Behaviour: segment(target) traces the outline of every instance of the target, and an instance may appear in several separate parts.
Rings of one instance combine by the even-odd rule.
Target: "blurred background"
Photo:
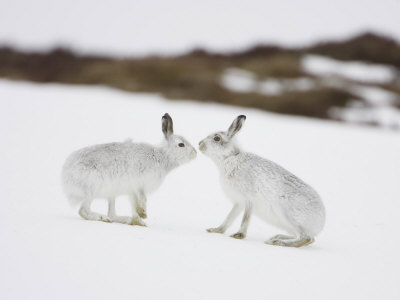
[[[155,1],[129,0],[0,0],[0,299],[127,300],[138,299],[325,299],[400,299],[400,237],[396,228],[400,228],[400,159],[400,0],[394,0],[297,0],[262,1],[190,0]],[[312,246],[297,249],[267,246],[263,242],[268,238],[282,232],[253,217],[246,240],[240,241],[228,237],[240,227],[240,218],[222,235],[209,234],[204,229],[217,226],[232,207],[218,183],[218,171],[212,161],[199,152],[196,160],[170,173],[161,187],[149,197],[147,227],[85,221],[68,206],[60,181],[60,172],[65,159],[72,151],[91,145],[133,138],[134,142],[158,143],[163,140],[160,119],[168,111],[174,120],[174,130],[195,145],[211,132],[227,129],[236,115],[245,114],[248,119],[238,139],[244,149],[275,161],[314,187],[322,197],[327,211],[327,226]],[[117,200],[117,214],[129,216],[131,212],[127,196]],[[106,214],[107,203],[97,198],[92,209]]]
[[[157,93],[168,99],[213,102],[255,108],[271,112],[370,125],[396,130],[400,129],[400,2],[396,0],[370,1],[320,1],[314,0],[284,1],[128,1],[124,0],[104,1],[85,0],[81,1],[19,0],[8,1],[2,0],[0,4],[0,77],[10,80],[87,85],[102,85],[130,92]]]

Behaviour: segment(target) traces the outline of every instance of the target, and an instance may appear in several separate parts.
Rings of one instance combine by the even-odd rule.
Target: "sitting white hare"
[[[294,175],[275,163],[251,153],[242,152],[234,142],[234,137],[241,128],[246,118],[242,115],[236,118],[226,132],[215,132],[199,142],[199,149],[206,155],[212,159],[219,169],[222,187],[226,194],[233,201],[233,207],[226,219],[219,227],[207,229],[208,232],[224,233],[243,209],[244,213],[240,230],[231,236],[238,239],[243,239],[246,235],[250,218],[253,213],[268,223],[287,231],[289,235],[278,234],[266,241],[267,244],[284,246],[299,247],[312,243],[316,235],[323,229],[325,221],[325,211],[323,203],[315,190]]]
[[[142,219],[147,217],[146,208],[146,195],[159,187],[168,173],[175,168],[194,159],[196,155],[196,150],[183,137],[173,134],[173,123],[170,115],[166,114],[162,118],[162,129],[165,139],[160,147],[153,146],[143,143],[132,143],[130,140],[122,143],[115,143],[96,145],[85,148],[72,153],[67,159],[62,170],[62,182],[65,193],[70,201],[81,203],[79,213],[81,217],[90,220],[96,220],[108,222],[117,222],[135,225],[145,225]],[[131,195],[132,217],[117,216],[115,210],[115,198],[120,195]],[[90,207],[92,202],[95,198],[103,198],[108,199],[108,217],[91,211]]]

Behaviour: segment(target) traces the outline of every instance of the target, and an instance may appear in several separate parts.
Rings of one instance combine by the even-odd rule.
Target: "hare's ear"
[[[166,113],[162,118],[162,130],[165,137],[166,138],[167,138],[173,134],[173,123],[172,119],[168,113]]]
[[[233,138],[236,133],[239,132],[246,119],[246,116],[242,115],[240,115],[233,121],[227,132],[227,134],[229,138]]]

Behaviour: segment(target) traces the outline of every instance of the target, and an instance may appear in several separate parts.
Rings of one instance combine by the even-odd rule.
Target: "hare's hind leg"
[[[147,210],[146,208],[147,200],[146,196],[143,191],[140,191],[137,195],[136,211],[139,216],[143,219],[146,219],[147,217]]]
[[[92,211],[91,211],[90,207],[93,200],[94,199],[86,198],[88,199],[84,199],[80,208],[79,213],[80,216],[85,219],[90,220],[98,221],[111,222],[111,219],[108,217],[104,215],[99,214]]]
[[[291,247],[301,247],[310,244],[314,242],[314,238],[306,235],[301,235],[297,237],[291,237],[283,235],[278,235],[273,237],[265,242],[266,244],[273,245]]]
[[[275,245],[276,245],[277,242],[283,240],[291,240],[296,238],[294,236],[290,236],[281,234],[278,234],[265,241],[266,244]]]
[[[132,220],[133,219],[127,216],[117,216],[116,212],[115,203],[115,198],[109,198],[108,201],[108,216],[111,220],[113,222],[125,224],[131,224]]]
[[[242,209],[239,204],[235,204],[226,218],[223,223],[219,226],[215,228],[211,228],[207,229],[208,232],[213,233],[224,233],[226,230],[238,216]]]

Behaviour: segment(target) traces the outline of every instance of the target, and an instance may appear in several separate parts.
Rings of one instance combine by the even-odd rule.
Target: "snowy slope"
[[[400,247],[399,226],[400,192],[398,185],[400,174],[400,136],[392,132],[300,118],[280,116],[249,109],[166,101],[156,95],[130,94],[99,87],[85,87],[18,83],[2,80],[0,84],[0,120],[1,136],[0,175],[2,208],[0,212],[0,299],[298,299],[400,299]],[[246,114],[248,118],[239,138],[243,148],[274,160],[301,177],[315,187],[323,197],[327,212],[326,228],[312,246],[296,249],[268,246],[262,242],[279,231],[253,217],[246,240],[234,240],[227,235],[207,234],[205,228],[218,225],[229,211],[230,204],[219,188],[216,170],[212,162],[200,154],[195,161],[173,172],[158,191],[149,197],[147,228],[82,220],[69,206],[61,190],[59,176],[64,159],[71,151],[90,144],[124,140],[128,136],[137,141],[158,142],[162,139],[160,119],[168,111],[175,121],[175,131],[185,136],[194,144],[212,131],[226,128],[237,114]],[[119,213],[126,214],[130,209],[123,197],[118,204]],[[105,211],[105,203],[100,200],[94,205],[97,210]],[[239,220],[228,230],[229,235],[238,229]]]
[[[51,48],[58,45],[65,45],[86,53],[103,53],[117,55],[146,55],[150,53],[180,53],[199,46],[216,51],[242,49],[258,42],[275,43],[286,45],[302,45],[328,39],[341,39],[372,30],[392,37],[399,40],[400,30],[398,23],[399,2],[395,0],[368,1],[362,0],[349,1],[345,0],[327,1],[310,0],[294,1],[270,1],[256,0],[238,1],[224,0],[214,1],[210,0],[196,1],[174,0],[167,1],[121,0],[106,1],[86,0],[74,1],[56,0],[2,0],[0,12],[0,43],[10,43],[25,49],[36,49]]]

